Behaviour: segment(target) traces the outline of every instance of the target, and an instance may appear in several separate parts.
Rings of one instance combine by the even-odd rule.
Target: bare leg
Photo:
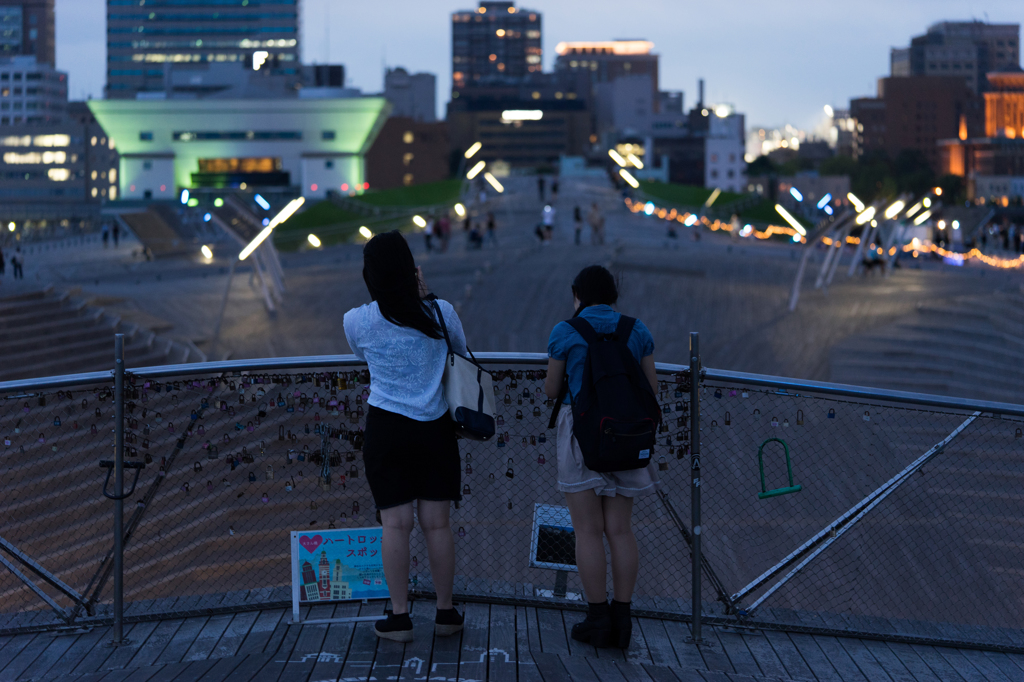
[[[638,575],[638,549],[631,523],[631,517],[634,501],[632,497],[618,495],[614,497],[602,497],[605,532],[610,547],[614,598],[618,602],[630,602]]]
[[[451,609],[455,563],[454,546],[449,516],[451,501],[438,501],[418,500],[419,522],[426,541],[431,572],[437,597],[437,610]]]
[[[411,502],[400,506],[381,510],[383,531],[382,538],[382,552],[383,566],[388,585],[394,614],[408,613],[408,586],[410,557],[409,542],[410,534],[413,527],[413,506]]]
[[[576,562],[587,601],[591,603],[603,602],[607,600],[606,582],[606,570],[607,562],[603,539],[605,528],[601,498],[592,490],[575,493],[565,493],[576,537]]]

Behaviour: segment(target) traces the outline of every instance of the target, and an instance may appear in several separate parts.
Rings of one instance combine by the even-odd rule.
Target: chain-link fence
[[[95,381],[66,389],[17,390],[0,396],[0,456],[2,460],[2,521],[0,527],[0,602],[3,612],[21,612],[49,606],[66,618],[86,603],[100,601],[96,571],[112,548],[112,510],[101,494],[105,475],[98,465],[100,459],[110,459],[114,451],[114,402],[113,381]]]
[[[800,612],[828,612],[859,632],[899,631],[927,639],[936,631],[913,621],[971,627],[957,641],[1006,642],[998,628],[1016,628],[1022,620],[1020,509],[1017,473],[1024,452],[1023,419],[993,416],[991,410],[924,407],[881,391],[868,398],[840,398],[838,387],[765,387],[765,381],[707,379],[702,385],[699,414],[691,414],[689,372],[679,366],[659,365],[659,398],[664,416],[655,457],[661,491],[637,498],[633,517],[642,561],[634,604],[639,609],[685,617],[691,612],[690,426],[699,417],[702,449],[703,612],[717,621],[776,622]],[[126,459],[147,465],[125,505],[124,592],[130,610],[145,602],[148,613],[195,613],[287,602],[291,595],[290,532],[378,526],[361,453],[369,384],[367,368],[350,357],[221,363],[130,371],[125,380],[124,431]],[[110,601],[113,507],[101,494],[107,472],[97,464],[113,452],[113,383],[6,394],[0,406],[6,516],[0,538],[72,590],[70,596],[0,547],[0,593],[4,612],[45,608],[40,591],[70,614],[77,601],[100,606]],[[461,598],[569,605],[582,600],[564,495],[556,489],[555,432],[547,428],[552,405],[543,393],[545,357],[493,354],[483,359],[495,378],[498,437],[489,443],[460,441],[462,499],[451,511],[457,551],[456,592]],[[429,596],[432,584],[425,544],[418,529],[413,534],[412,593]]]

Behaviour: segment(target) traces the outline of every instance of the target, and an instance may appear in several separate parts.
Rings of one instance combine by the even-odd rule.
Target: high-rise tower
[[[107,42],[108,50],[107,99],[135,98],[138,92],[164,91],[164,65],[170,63],[240,62],[256,71],[265,69],[284,74],[299,75],[299,0],[127,0],[107,0]]]
[[[520,82],[527,74],[542,73],[541,12],[516,8],[513,2],[496,2],[482,1],[476,10],[457,11],[452,14],[452,66],[454,91],[477,85],[496,85]]]
[[[0,57],[31,55],[36,57],[37,62],[55,66],[55,19],[54,0],[0,0]]]

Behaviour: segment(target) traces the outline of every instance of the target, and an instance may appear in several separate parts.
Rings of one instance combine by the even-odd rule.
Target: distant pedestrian
[[[106,248],[108,247],[109,239],[110,238],[109,227],[104,223],[102,230],[102,239],[103,247]]]
[[[3,252],[2,247],[0,247],[0,277],[4,276],[5,270],[5,260]]]
[[[432,251],[432,240],[434,233],[435,221],[433,217],[428,217],[426,226],[424,232],[426,250],[428,253]]]
[[[544,203],[545,200],[545,178],[542,174],[538,178],[538,184],[539,200]]]
[[[591,230],[591,241],[593,245],[603,245],[605,240],[604,233],[605,219],[596,202],[592,202],[591,210],[588,215],[588,220]]]
[[[557,178],[552,180],[551,189],[551,197],[552,201],[556,201],[559,190],[559,182]]]
[[[577,246],[581,244],[581,235],[583,224],[582,212],[580,206],[577,204],[574,208],[573,214],[574,220],[574,242]]]
[[[112,230],[113,237],[114,247],[117,248],[119,240],[120,228],[118,224],[114,223]]]
[[[481,207],[486,204],[488,199],[488,195],[486,189],[482,187],[479,191],[478,198],[478,205]]]
[[[472,250],[479,250],[482,248],[484,239],[480,229],[479,224],[474,224],[469,233],[468,242],[468,248]]]
[[[493,212],[488,212],[486,226],[486,237],[488,242],[493,243],[495,247],[499,246],[496,237],[496,220]]]
[[[443,214],[437,222],[438,234],[441,244],[440,249],[442,253],[447,251],[450,238],[451,229],[449,218]]]
[[[733,213],[731,219],[731,226],[730,235],[734,240],[738,238],[741,230],[741,222],[737,213]]]
[[[11,261],[14,279],[24,279],[23,264],[24,266],[24,258],[20,246],[16,247],[14,255],[11,256]]]
[[[550,242],[552,239],[556,213],[556,209],[551,205],[549,204],[544,207],[542,214],[542,220],[544,227],[546,241]]]

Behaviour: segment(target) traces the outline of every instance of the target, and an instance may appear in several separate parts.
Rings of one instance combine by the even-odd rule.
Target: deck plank
[[[318,680],[327,679],[335,679],[339,677],[349,651],[355,622],[346,623],[331,623],[328,627],[322,646],[321,651],[329,655],[319,658],[311,672],[310,679]],[[349,602],[336,605],[332,618],[340,618],[357,617],[359,610],[359,604],[355,602]]]
[[[957,649],[946,647],[935,647],[936,650],[966,682],[985,682],[986,676],[969,660],[964,656],[962,651]]]
[[[577,682],[591,682],[596,679],[594,671],[587,663],[588,659],[581,655],[559,654],[558,656],[560,661],[565,668],[568,674],[567,679]]]
[[[378,638],[374,631],[374,622],[355,622],[348,655],[344,663],[340,677],[346,679],[368,679],[372,673],[374,661],[377,649]],[[359,616],[379,615],[383,617],[384,608],[381,602],[370,602],[359,605]]]
[[[891,671],[878,660],[871,652],[864,641],[848,638],[841,638],[837,640],[857,666],[861,673],[867,680],[883,682],[890,680],[894,682],[912,682],[902,665],[892,666],[897,669]],[[903,674],[898,678],[894,676],[899,668],[903,668]]]
[[[515,621],[515,610],[512,606],[491,605],[489,618],[488,667],[488,679],[494,682],[516,682],[516,674],[519,657],[516,650]]]
[[[1007,678],[1016,682],[1024,679],[1024,671],[1009,658],[1011,657],[1003,653],[987,652],[982,652]]]
[[[705,625],[702,629],[702,638],[706,641],[698,649],[704,661],[704,665],[699,667],[707,670],[728,673],[736,672],[714,628]]]
[[[148,667],[156,664],[156,661],[181,626],[186,621],[178,619],[161,621],[150,635],[146,642],[142,645],[128,664],[132,667]]]
[[[798,651],[807,667],[820,682],[843,682],[843,677],[830,661],[828,655],[819,645],[814,636],[796,633],[788,633],[788,637]]]
[[[612,650],[615,651],[620,651],[626,661],[636,665],[640,665],[653,662],[653,660],[644,632],[640,626],[638,618],[634,617],[632,619],[631,639],[629,646],[626,650]],[[606,658],[602,656],[599,658]]]
[[[182,661],[182,664],[189,664],[183,671],[173,678],[174,682],[197,682],[209,671],[216,666],[218,660],[212,659],[207,660],[189,661]]]
[[[813,639],[832,666],[844,682],[868,682],[852,658],[837,638],[828,636],[814,636]],[[888,679],[886,675],[882,680]]]
[[[651,660],[652,664],[659,666],[679,666],[680,662],[674,650],[663,622],[658,620],[642,618],[637,620],[637,626],[642,632]]]
[[[562,613],[556,609],[537,608],[538,629],[540,640],[540,650],[546,653],[569,654],[569,650]]]
[[[960,653],[980,671],[985,675],[986,679],[992,682],[1008,682],[1009,678],[1005,676],[990,658],[986,656],[984,652],[973,650],[960,650]]]
[[[202,676],[196,678],[196,682],[222,682],[234,672],[244,661],[244,657],[229,656],[227,657],[213,658],[209,659],[214,663]]]
[[[431,680],[451,678],[457,678],[461,651],[462,632],[444,638],[433,634],[433,650],[429,676]]]
[[[531,631],[535,631],[537,627],[535,612],[530,609],[522,607],[515,607],[515,640],[516,644],[517,678],[519,682],[538,682],[544,679],[535,655],[540,652],[539,643],[535,648],[531,646]]]
[[[621,662],[615,661],[614,665],[623,677],[629,682],[662,682],[663,677],[654,678],[642,664],[625,661]],[[653,664],[648,664],[657,669],[667,671],[671,675],[672,673],[665,667],[653,666]],[[674,674],[670,682],[677,682]]]
[[[537,651],[533,655],[539,673],[544,682],[559,682],[569,679],[569,674],[558,655],[556,654]]]
[[[911,646],[903,643],[885,642],[874,642],[868,646],[877,659],[885,666],[884,651],[887,651],[907,669],[913,680],[920,682],[941,682],[928,666]]]
[[[281,620],[287,612],[282,610],[260,611],[256,621],[244,638],[236,653],[240,655],[259,653],[264,651],[271,637]],[[291,618],[290,614],[286,617]]]
[[[73,635],[52,636],[49,644],[30,665],[23,676],[42,677],[57,663],[62,660],[65,655],[79,639],[89,636],[90,633],[85,635],[71,636]]]
[[[833,676],[820,678],[811,670],[801,653],[787,633],[770,630],[765,630],[764,636],[786,671],[785,677],[800,680],[815,680],[820,679],[824,682],[832,682],[839,679]]]
[[[760,675],[768,677],[789,677],[788,671],[778,656],[764,632],[744,632],[739,634],[743,640],[760,671]]]
[[[746,638],[738,633],[720,628],[708,628],[708,631],[716,633],[736,673],[751,676],[757,676],[762,674],[746,642]]]
[[[470,603],[465,605],[465,626],[462,633],[461,642],[460,662],[458,672],[458,678],[485,680],[489,679],[488,673],[489,665],[489,642],[490,608],[487,604]]]
[[[94,647],[102,645],[110,635],[112,628],[104,627],[96,627],[92,631],[78,637],[73,644],[60,659],[61,670],[65,672],[73,670],[78,664]],[[39,673],[48,672],[44,670]]]
[[[580,613],[563,611],[560,613],[564,636],[564,640],[568,649],[568,654],[574,656],[585,656],[595,658],[599,656],[599,652],[594,646],[574,640],[571,636],[572,627],[583,620]],[[619,651],[618,660],[625,660]],[[547,642],[542,639],[542,644],[546,646]]]
[[[579,659],[584,663],[589,665],[595,678],[603,682],[629,682],[622,672],[617,666],[616,661],[604,659]]]
[[[305,680],[310,676],[322,649],[323,642],[328,630],[328,624],[306,624],[299,626],[291,626],[299,631],[293,650],[289,655],[283,658],[287,660],[282,671],[282,679],[289,680]],[[332,604],[321,604],[311,607],[308,617],[309,620],[319,620],[332,618],[336,607]]]
[[[224,658],[236,656],[241,646],[260,615],[257,610],[235,614],[210,655],[216,658]]]
[[[0,672],[0,682],[12,682],[22,675],[32,664],[53,642],[53,636],[48,633],[39,633],[30,640],[10,661]]]
[[[303,626],[299,625],[289,627],[283,624],[279,627],[285,627],[284,635],[277,643],[276,650],[266,652],[274,654],[269,661],[252,677],[253,682],[276,682],[281,676],[282,671],[291,659]],[[302,616],[303,620],[307,620],[310,609],[306,607]],[[276,643],[272,637],[271,644]]]
[[[182,661],[195,639],[206,625],[210,617],[200,616],[186,619],[172,637],[156,660],[156,664],[176,663]]]
[[[699,647],[686,640],[691,637],[691,630],[686,623],[675,621],[665,621],[663,624],[681,668],[696,670],[704,670],[708,669]]]
[[[911,649],[917,654],[928,667],[931,672],[943,682],[964,682],[964,678],[956,672],[952,665],[943,657],[936,647],[920,645],[910,645]]]
[[[273,655],[265,653],[252,653],[244,656],[243,662],[225,678],[221,682],[250,682],[259,672],[264,667],[273,659]]]
[[[642,668],[653,682],[680,682],[680,680],[702,682],[703,679],[697,670],[685,671],[652,664],[641,666],[635,666]],[[624,671],[626,666],[634,665],[627,663],[622,665]]]
[[[192,661],[207,660],[211,655],[217,644],[234,618],[234,614],[224,614],[210,617],[210,618],[196,637],[181,660]]]

